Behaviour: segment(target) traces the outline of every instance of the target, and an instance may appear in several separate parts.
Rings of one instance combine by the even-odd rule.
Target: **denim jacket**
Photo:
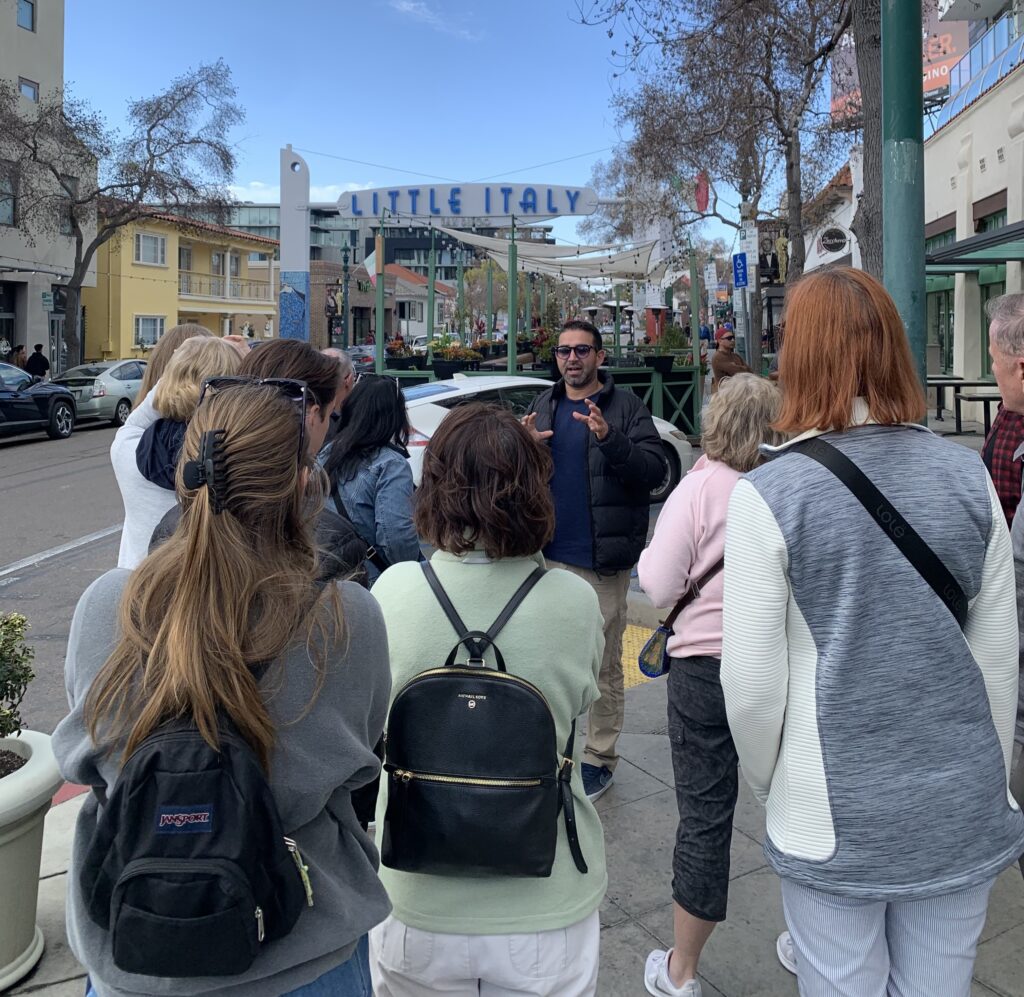
[[[396,450],[385,446],[363,460],[353,476],[346,480],[338,480],[338,490],[348,516],[362,538],[377,548],[390,563],[420,559],[419,541],[412,520],[413,475],[406,459]],[[379,573],[368,561],[369,580],[372,584]],[[329,498],[326,506],[336,512],[335,502]]]

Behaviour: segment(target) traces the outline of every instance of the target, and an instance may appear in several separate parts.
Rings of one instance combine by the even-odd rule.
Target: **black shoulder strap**
[[[354,531],[355,527],[341,497],[336,478],[331,477],[330,497],[334,501],[337,514],[348,522]],[[392,564],[374,545],[370,545],[367,549],[365,560],[369,560],[379,572],[383,573]]]
[[[962,588],[937,555],[855,463],[839,450],[821,438],[812,438],[787,448],[812,458],[833,473],[855,496],[949,610],[962,630],[967,622],[968,600]]]
[[[455,608],[437,576],[429,561],[422,561],[421,567],[434,594],[460,639],[465,642],[474,658],[483,658],[484,642],[467,639],[477,632],[469,630]],[[521,584],[486,633],[486,642],[492,645],[496,637],[532,589],[547,571],[539,565]]]
[[[684,608],[701,596],[702,590],[712,578],[724,568],[724,556],[713,565],[696,581],[692,583],[676,604],[673,609],[663,622],[662,626],[669,630],[671,630],[677,618]]]
[[[559,791],[559,807],[562,812],[566,830],[567,840],[574,863],[580,873],[585,874],[589,871],[580,845],[575,817],[575,811],[571,785],[571,775],[574,764],[573,756],[575,748],[576,720],[573,719],[558,775]]]

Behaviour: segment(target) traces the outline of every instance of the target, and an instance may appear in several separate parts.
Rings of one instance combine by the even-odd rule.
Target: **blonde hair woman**
[[[657,606],[670,607],[686,599],[667,644],[672,660],[668,681],[668,720],[679,817],[673,860],[674,948],[650,953],[645,970],[645,987],[654,997],[700,997],[701,987],[697,977],[699,957],[716,924],[726,918],[733,816],[738,792],[737,756],[727,722],[720,676],[722,645],[723,557],[728,500],[740,477],[762,463],[761,444],[781,442],[782,436],[771,428],[783,403],[776,385],[746,372],[723,381],[704,414],[702,442],[704,454],[667,500],[649,547],[641,555],[638,566],[639,583]]]
[[[169,329],[158,341],[149,355],[141,385],[135,403],[135,408],[139,407],[158,382],[166,369],[174,352],[186,341],[194,337],[212,338],[214,334],[203,326],[195,323],[183,323]]]
[[[169,720],[189,720],[211,747],[219,748],[223,716],[253,752],[267,780],[285,833],[305,858],[314,904],[304,908],[290,933],[266,921],[266,939],[251,925],[254,957],[246,970],[216,979],[189,977],[191,951],[180,951],[181,979],[123,970],[110,932],[93,918],[96,905],[81,886],[100,812],[91,795],[79,815],[73,853],[67,927],[71,947],[92,978],[89,993],[110,997],[139,992],[242,997],[316,993],[360,997],[370,994],[366,932],[385,917],[390,905],[376,874],[376,852],[357,823],[350,794],[376,776],[379,765],[371,750],[383,727],[390,686],[386,635],[379,607],[361,587],[347,581],[318,585],[309,517],[321,506],[327,483],[302,446],[305,385],[293,380],[273,386],[239,382],[207,391],[185,434],[176,490],[183,509],[180,528],[133,572],[115,568],[96,580],[81,598],[73,620],[66,661],[66,680],[71,710],[54,735],[55,751],[65,777],[111,794],[127,755]],[[109,911],[112,923],[127,909],[156,923],[175,920],[175,897],[198,886],[193,880],[142,897],[153,909],[125,906],[139,901],[140,894]],[[217,469],[197,487],[185,469],[214,438]],[[140,948],[130,954],[137,961],[169,958],[166,950]],[[149,946],[160,947],[162,935],[154,933]]]
[[[236,374],[241,363],[240,356],[230,344],[219,338],[196,336],[185,341],[176,349],[156,387],[118,431],[111,448],[111,459],[124,504],[124,519],[118,563],[118,567],[135,568],[146,555],[154,529],[175,502],[174,482],[175,468],[188,421],[195,409],[203,380],[209,377]]]

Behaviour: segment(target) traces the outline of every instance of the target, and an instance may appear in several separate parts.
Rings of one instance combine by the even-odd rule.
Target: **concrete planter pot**
[[[0,895],[8,898],[0,922],[0,991],[4,991],[30,972],[42,956],[44,944],[42,933],[36,924],[38,887],[44,820],[54,794],[62,783],[48,735],[26,730],[18,737],[0,739],[0,748],[29,759],[20,769],[0,780]]]

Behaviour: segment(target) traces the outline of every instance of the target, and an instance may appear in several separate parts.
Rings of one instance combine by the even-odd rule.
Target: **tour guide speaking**
[[[555,534],[542,553],[550,566],[564,568],[586,579],[597,592],[604,621],[605,646],[599,678],[600,699],[591,707],[582,773],[585,790],[593,801],[610,786],[618,759],[616,748],[624,717],[624,686],[621,657],[630,575],[646,542],[649,522],[649,492],[665,479],[665,460],[651,415],[635,393],[616,389],[612,377],[598,369],[606,358],[599,329],[585,320],[571,320],[563,326],[555,353],[562,380],[535,398],[523,422],[536,438],[550,447],[554,468],[551,485],[555,508]]]

